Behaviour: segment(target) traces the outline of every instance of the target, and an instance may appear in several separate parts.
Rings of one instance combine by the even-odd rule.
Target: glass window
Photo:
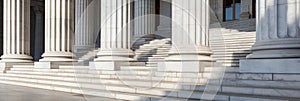
[[[233,20],[233,15],[232,17],[233,13],[233,4],[232,0],[226,0],[226,4],[225,2],[226,8],[226,12],[225,10],[226,14],[225,13],[226,16],[226,21],[231,20]]]
[[[224,3],[225,3],[224,6],[225,6],[224,9],[224,13],[225,21],[236,20],[238,20],[240,18],[241,8],[241,0],[225,0]]]
[[[241,9],[241,0],[235,0],[235,18],[237,21],[240,17]]]

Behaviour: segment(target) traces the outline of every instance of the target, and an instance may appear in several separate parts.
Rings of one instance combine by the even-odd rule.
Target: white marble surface
[[[241,60],[240,63],[240,72],[243,73],[299,73],[300,69],[299,67],[300,65],[300,59],[298,58],[290,59],[255,59]]]

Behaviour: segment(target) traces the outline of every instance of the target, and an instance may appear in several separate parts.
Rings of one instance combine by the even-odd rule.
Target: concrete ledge
[[[94,69],[105,70],[120,70],[120,67],[123,66],[145,66],[145,63],[143,62],[133,62],[117,61],[113,61],[109,62],[90,62],[89,64],[90,68]]]
[[[204,68],[207,67],[211,67],[213,63],[212,62],[196,61],[168,61],[166,62],[159,62],[158,65],[158,71],[171,72],[199,72],[204,71]]]
[[[240,60],[240,72],[243,73],[300,73],[300,58],[295,58],[293,59],[252,59]]]

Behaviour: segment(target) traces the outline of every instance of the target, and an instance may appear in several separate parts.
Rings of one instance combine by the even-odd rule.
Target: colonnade
[[[266,72],[271,69],[276,68],[268,72],[275,73],[298,73],[300,70],[298,67],[300,55],[300,34],[299,30],[300,22],[300,3],[296,0],[274,0],[270,1],[264,0],[257,1],[257,41],[252,49],[253,53],[248,56],[246,60],[241,60],[241,71],[248,72]],[[88,46],[92,47],[94,41],[92,33],[96,32],[93,26],[95,16],[91,16],[94,9],[89,9],[88,5],[92,0],[45,0],[45,51],[40,62],[49,62],[53,61],[66,62],[73,62],[77,60],[73,59],[74,46]],[[131,48],[132,36],[134,32],[138,34],[153,34],[154,20],[151,16],[143,18],[132,23],[133,18],[140,16],[154,13],[154,0],[138,0],[134,2],[133,0],[103,0],[99,3],[101,14],[97,14],[101,19],[96,20],[101,23],[101,47],[94,62],[121,61],[135,61],[131,58],[134,54]],[[190,62],[210,62],[214,61],[210,56],[212,53],[209,48],[209,14],[210,16],[209,0],[172,0],[172,48],[169,53],[169,57],[166,60],[171,63],[183,61]],[[32,58],[30,54],[30,0],[4,0],[4,51],[1,62],[32,62]],[[283,65],[275,66],[271,64],[275,62],[279,64],[285,64],[289,67],[279,67]],[[262,66],[269,67],[264,69],[258,68]],[[189,70],[194,72],[196,67]]]

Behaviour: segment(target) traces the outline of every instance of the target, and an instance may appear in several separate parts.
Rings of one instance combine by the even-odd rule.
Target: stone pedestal
[[[300,69],[299,65],[300,59],[300,34],[299,30],[300,22],[299,14],[300,6],[300,2],[295,0],[290,0],[282,1],[278,0],[270,1],[265,0],[257,1],[258,10],[257,19],[257,42],[253,45],[251,54],[247,56],[247,59],[241,60],[240,64],[240,68],[241,72],[260,73],[300,73]]]

